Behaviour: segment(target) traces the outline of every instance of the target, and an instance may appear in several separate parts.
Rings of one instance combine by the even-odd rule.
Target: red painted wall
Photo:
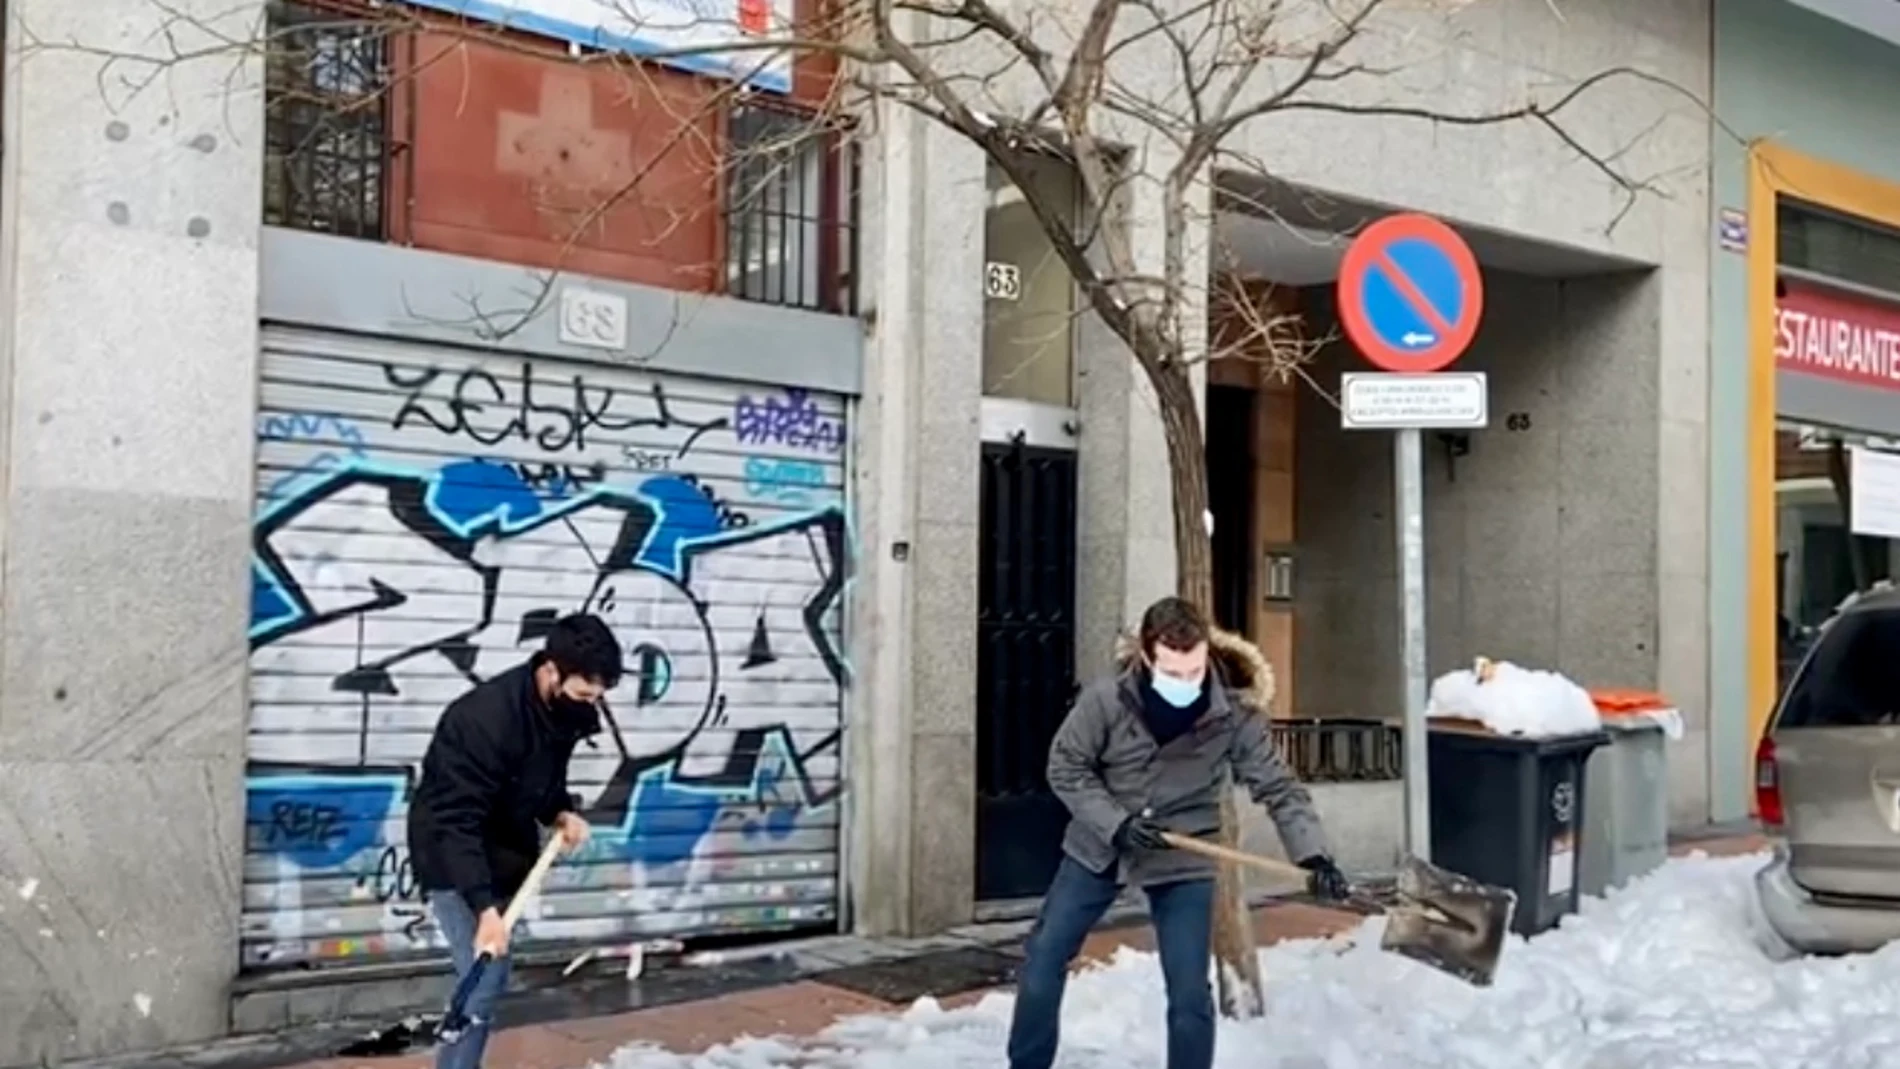
[[[578,65],[535,44],[492,44],[447,31],[418,34],[407,49],[410,68],[391,131],[409,147],[396,161],[392,240],[425,248],[694,291],[713,289],[720,274],[719,149],[723,122],[713,82],[649,65],[614,62]]]
[[[386,190],[388,240],[422,248],[691,291],[714,291],[723,285],[722,174],[726,110],[733,105],[733,85],[597,52],[576,63],[563,45],[530,36],[425,19],[435,26],[391,41],[390,140],[395,147]],[[835,79],[836,58],[810,52],[795,59],[793,102],[821,110]],[[830,0],[797,0],[800,18],[817,19]]]

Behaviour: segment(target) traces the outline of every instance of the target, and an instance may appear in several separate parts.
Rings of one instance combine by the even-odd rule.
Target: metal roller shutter
[[[474,682],[526,659],[551,619],[583,608],[609,620],[628,650],[629,676],[610,698],[622,731],[577,752],[570,778],[591,809],[597,836],[585,857],[557,869],[523,943],[771,930],[833,923],[838,901],[843,587],[848,565],[844,505],[846,427],[842,397],[274,327],[265,331],[258,455],[242,964],[248,968],[354,962],[441,951],[408,864],[404,833],[407,794],[439,711]]]

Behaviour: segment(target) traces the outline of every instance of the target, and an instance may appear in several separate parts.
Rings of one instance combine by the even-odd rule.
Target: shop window
[[[1853,451],[1857,448],[1886,452],[1900,450],[1900,441],[1793,421],[1781,421],[1776,431],[1776,617],[1781,686],[1785,686],[1823,625],[1847,599],[1891,582],[1900,568],[1900,540],[1854,533],[1851,524],[1854,487]]]
[[[1822,628],[1851,597],[1892,584],[1900,569],[1900,509],[1900,375],[1894,339],[1900,336],[1900,231],[1785,197],[1776,204],[1776,256],[1781,275],[1776,292],[1777,421],[1775,476],[1776,541],[1775,552],[1776,625],[1781,686],[1785,687]]]
[[[311,5],[273,0],[267,5],[268,33],[264,176],[264,222],[273,225],[357,238],[380,239],[384,236],[387,141],[387,30],[372,16],[354,15]]]
[[[845,140],[820,120],[787,109],[760,105],[735,108],[728,119],[725,282],[730,295],[751,301],[846,314],[855,312],[855,171],[840,146]]]
[[[1894,294],[1900,294],[1900,234],[1872,223],[1782,197],[1777,204],[1777,261],[1782,266]]]
[[[1077,292],[1071,275],[1019,189],[993,164],[988,177],[989,204],[985,222],[985,314],[983,360],[983,391],[986,396],[1011,398],[1065,407],[1072,406]],[[1069,165],[1048,157],[1031,164],[1038,194],[1056,203],[1074,206],[1078,199],[1077,180]]]

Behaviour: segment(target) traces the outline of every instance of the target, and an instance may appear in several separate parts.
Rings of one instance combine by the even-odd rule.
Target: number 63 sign
[[[1021,276],[1019,266],[1003,262],[988,262],[985,266],[985,294],[987,298],[1015,301],[1021,298]]]

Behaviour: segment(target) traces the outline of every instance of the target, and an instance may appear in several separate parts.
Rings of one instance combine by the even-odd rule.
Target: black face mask
[[[548,703],[549,710],[555,722],[564,727],[576,730],[590,728],[595,723],[596,703],[573,698],[558,689]]]

